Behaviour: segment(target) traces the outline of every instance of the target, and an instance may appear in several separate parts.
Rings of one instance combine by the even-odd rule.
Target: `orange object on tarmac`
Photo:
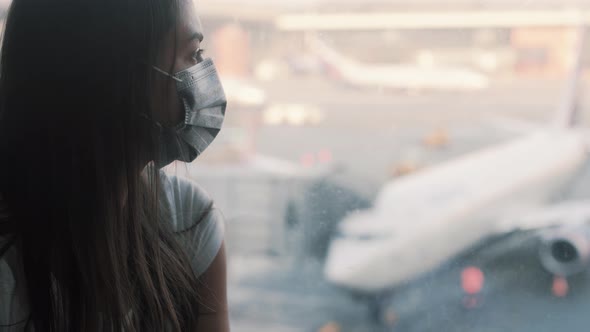
[[[461,284],[463,289],[466,293],[470,295],[474,295],[480,293],[484,287],[485,279],[484,273],[479,268],[475,267],[468,267],[463,270],[461,276]]]

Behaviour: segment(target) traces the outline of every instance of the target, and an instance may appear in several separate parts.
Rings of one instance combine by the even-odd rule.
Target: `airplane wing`
[[[575,201],[567,201],[559,204],[555,204],[532,212],[514,215],[501,221],[498,225],[497,233],[505,233],[519,230],[523,231],[530,230],[539,230],[547,228],[568,226],[568,228],[590,223],[590,200],[577,200]]]

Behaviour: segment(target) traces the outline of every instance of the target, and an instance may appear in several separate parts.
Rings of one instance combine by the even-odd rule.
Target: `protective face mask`
[[[156,67],[152,67],[159,72],[175,80],[179,97],[184,107],[185,117],[183,122],[172,128],[167,128],[152,120],[160,129],[160,157],[155,162],[158,168],[164,167],[175,160],[186,162],[192,162],[210,145],[221,129],[224,119],[227,102],[225,94],[212,59],[204,59],[203,61],[192,67],[172,75]]]

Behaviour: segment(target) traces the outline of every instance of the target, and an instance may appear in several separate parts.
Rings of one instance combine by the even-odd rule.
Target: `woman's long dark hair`
[[[154,73],[151,69],[167,33],[175,27],[183,0],[13,0],[7,19],[2,45],[0,66],[0,190],[8,211],[0,211],[0,237],[7,239],[17,248],[22,262],[30,311],[26,325],[38,331],[195,331],[198,312],[197,280],[184,253],[166,222],[161,222],[158,203],[159,183],[158,169],[144,166],[158,154],[157,133],[139,114],[153,112]]]

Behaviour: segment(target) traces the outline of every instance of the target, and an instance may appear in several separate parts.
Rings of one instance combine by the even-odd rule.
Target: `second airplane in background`
[[[426,91],[447,90],[478,90],[488,87],[489,79],[484,75],[468,68],[444,66],[424,66],[408,64],[373,64],[363,63],[340,53],[318,38],[312,33],[308,33],[306,37],[307,46],[327,65],[337,73],[339,79],[352,86],[396,90]]]

